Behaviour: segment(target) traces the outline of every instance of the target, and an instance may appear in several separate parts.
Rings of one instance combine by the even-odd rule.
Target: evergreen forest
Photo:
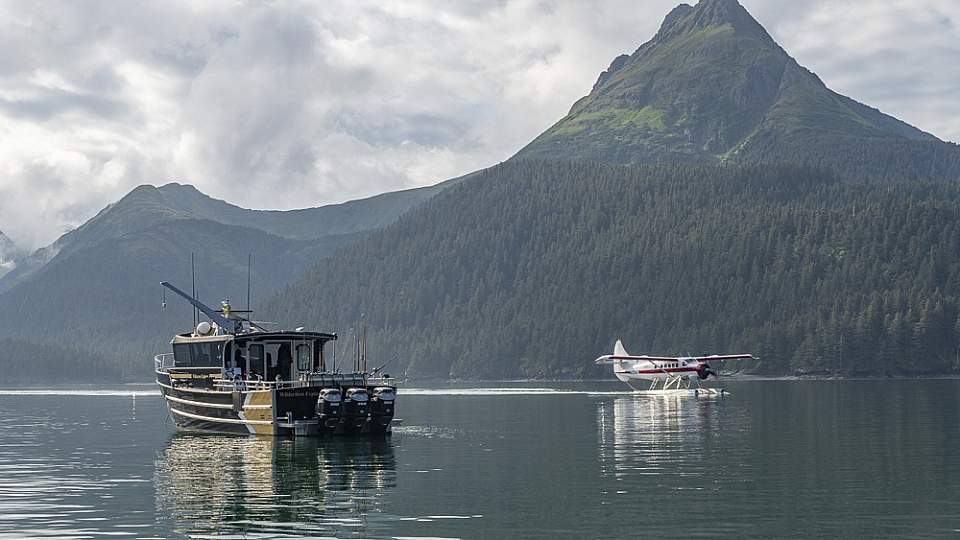
[[[881,185],[840,182],[835,172],[799,166],[616,166],[568,162],[513,161],[498,166],[429,200],[421,209],[328,258],[270,302],[268,313],[287,324],[342,330],[356,327],[363,316],[369,325],[369,351],[387,361],[394,351],[403,353],[391,368],[413,377],[468,378],[607,376],[592,360],[622,338],[630,352],[654,354],[754,353],[761,361],[734,367],[761,374],[877,375],[898,376],[956,373],[960,324],[956,292],[960,283],[960,183],[916,181]]]

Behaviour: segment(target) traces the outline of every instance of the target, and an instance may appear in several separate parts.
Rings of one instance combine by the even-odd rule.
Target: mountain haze
[[[631,54],[618,57],[599,77],[590,94],[575,103],[568,114],[518,153],[518,158],[547,160],[574,159],[620,164],[657,163],[794,163],[832,166],[848,177],[892,179],[927,177],[960,179],[960,149],[908,124],[829,89],[816,75],[797,63],[736,0],[702,0],[694,7],[683,4],[671,11],[654,37]]]
[[[244,209],[201,193],[194,186],[171,183],[158,188],[148,185],[139,186],[118,202],[110,205],[78,228],[65,234],[52,244],[36,251],[19,261],[17,270],[0,281],[0,291],[9,289],[58,256],[62,257],[89,248],[99,243],[145,229],[162,222],[195,219],[254,229],[286,239],[307,241],[337,238],[341,240],[357,233],[378,228],[395,220],[400,215],[460,179],[454,179],[449,182],[427,187],[387,193],[365,199],[320,207],[286,211]]]
[[[56,343],[88,358],[91,352],[111,361],[118,374],[143,377],[149,372],[149,353],[165,350],[171,335],[189,326],[192,314],[187,303],[172,297],[165,311],[160,310],[162,292],[158,282],[168,280],[188,290],[191,282],[190,257],[195,253],[198,293],[205,302],[216,305],[221,299],[232,299],[237,307],[245,303],[248,254],[252,259],[254,301],[276,291],[323,258],[366,233],[388,223],[446,186],[442,185],[404,191],[336,205],[284,212],[247,210],[204,195],[192,186],[173,183],[158,187],[142,185],[50,245],[18,259],[16,267],[0,279],[0,337],[15,338],[24,344],[17,350],[28,350],[29,343]]]

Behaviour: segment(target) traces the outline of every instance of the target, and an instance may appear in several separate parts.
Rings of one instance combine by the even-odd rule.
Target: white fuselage
[[[704,368],[705,362],[691,361],[680,359],[673,361],[625,360],[617,360],[613,363],[615,376],[620,380],[624,382],[639,380],[651,381],[658,380],[667,380],[675,378],[688,379],[699,378],[699,372]]]

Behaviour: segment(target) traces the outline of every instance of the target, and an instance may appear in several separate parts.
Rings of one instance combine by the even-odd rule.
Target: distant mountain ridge
[[[253,229],[290,240],[309,241],[326,238],[343,237],[381,227],[397,219],[400,215],[449,185],[444,183],[426,187],[387,193],[364,199],[319,207],[285,211],[245,209],[205,195],[191,185],[169,183],[159,187],[148,185],[138,186],[119,201],[108,206],[78,228],[66,233],[54,242],[20,259],[15,270],[0,280],[0,292],[12,288],[57,257],[64,257],[104,241],[146,229],[164,221],[196,219]]]
[[[247,210],[205,195],[192,186],[172,183],[159,187],[141,185],[47,247],[18,258],[7,275],[0,277],[0,336],[18,339],[18,350],[29,350],[30,343],[53,343],[76,351],[85,358],[95,353],[128,375],[143,378],[149,372],[149,351],[163,351],[172,333],[182,331],[191,318],[187,304],[175,300],[161,312],[159,282],[165,279],[189,288],[191,254],[195,256],[199,296],[212,304],[224,299],[245,300],[248,255],[252,257],[253,292],[255,300],[278,290],[312,265],[363,235],[390,223],[459,178],[450,183],[391,193],[335,205],[291,211]]]
[[[590,94],[576,102],[567,115],[516,154],[519,159],[571,159],[619,164],[668,163],[793,163],[832,166],[843,176],[858,178],[911,178],[915,176],[960,179],[960,149],[900,120],[830,90],[815,74],[798,64],[736,0],[702,0],[694,7],[682,4],[668,14],[656,35],[632,54],[617,57],[599,77]]]

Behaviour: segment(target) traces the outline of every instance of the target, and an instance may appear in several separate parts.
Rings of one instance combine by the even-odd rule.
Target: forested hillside
[[[126,367],[113,358],[109,359],[102,356],[44,343],[39,344],[7,338],[0,338],[0,374],[0,388],[26,384],[49,384],[53,381],[98,384],[120,383],[124,380]]]
[[[830,172],[798,167],[646,166],[616,167],[577,163],[514,162],[498,166],[428,202],[422,209],[328,259],[270,303],[269,315],[290,324],[343,330],[354,326],[364,312],[370,326],[370,349],[385,358],[398,351],[403,356],[391,369],[417,377],[556,377],[606,375],[591,362],[620,338],[636,352],[671,354],[751,351],[762,358],[758,366],[745,366],[767,374],[808,373],[904,375],[950,373],[956,369],[960,272],[960,186],[950,183],[904,183],[883,188],[839,182]]]
[[[195,254],[198,295],[211,306],[230,298],[237,307],[245,306],[248,256],[252,256],[252,283],[255,302],[278,290],[324,257],[369,231],[392,221],[446,186],[440,186],[386,194],[360,201],[287,212],[247,210],[208,197],[189,185],[169,184],[161,187],[141,186],[53,244],[16,261],[16,267],[0,280],[0,337],[16,338],[18,347],[0,350],[0,361],[34,362],[28,373],[39,374],[46,370],[51,381],[62,378],[67,374],[52,362],[35,362],[31,345],[45,358],[59,350],[74,368],[84,363],[107,379],[147,379],[152,372],[152,355],[167,351],[172,334],[189,330],[192,318],[188,303],[172,298],[163,311],[160,281],[167,280],[189,290],[191,282],[191,254]],[[58,349],[43,349],[39,344],[55,344]]]

